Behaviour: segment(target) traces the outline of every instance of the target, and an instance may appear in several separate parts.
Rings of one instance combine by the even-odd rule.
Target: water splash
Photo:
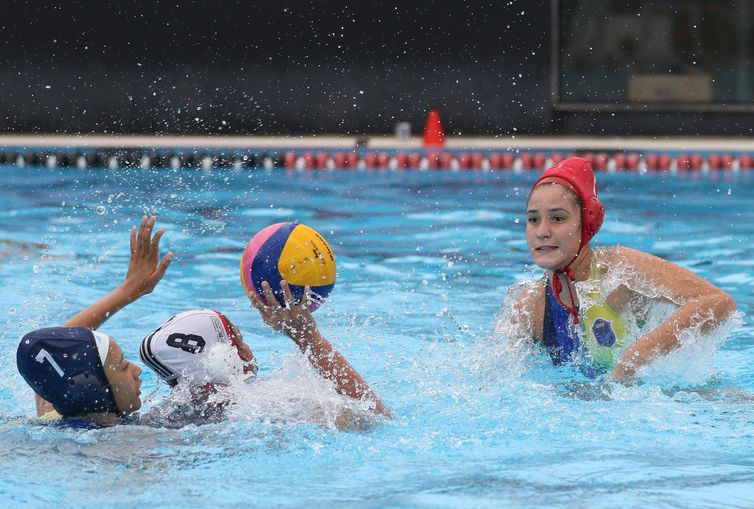
[[[282,357],[282,365],[280,369],[271,374],[249,383],[237,383],[232,386],[235,396],[235,404],[229,412],[229,418],[239,420],[247,420],[293,424],[313,423],[328,429],[361,427],[370,421],[376,421],[372,414],[373,402],[356,400],[337,393],[332,382],[319,376],[302,354],[296,352]]]
[[[242,365],[236,373],[230,372],[220,364],[226,359],[223,351],[213,356],[213,367],[225,370],[223,374],[227,379],[227,383],[219,384],[215,378],[214,390],[207,390],[184,378],[147,412],[139,421],[143,424],[158,427],[179,428],[189,425],[203,425],[228,421],[233,422],[246,421],[279,425],[314,424],[326,429],[365,429],[380,421],[373,414],[373,402],[359,401],[338,394],[331,382],[317,375],[303,355],[296,353],[282,356],[282,368],[260,378],[243,378]]]
[[[582,309],[606,304],[607,296],[626,289],[631,296],[620,315],[627,329],[625,345],[613,352],[615,362],[632,343],[665,322],[682,304],[672,294],[623,264],[605,263],[606,250],[597,249],[595,253],[596,269],[601,276],[573,284]],[[536,346],[532,338],[534,319],[520,302],[535,291],[542,280],[530,280],[517,283],[508,288],[496,320],[494,331],[489,335],[477,341],[471,355],[471,371],[485,376],[489,380],[516,380],[538,363]],[[704,325],[714,319],[697,317],[695,325],[677,333],[681,347],[639,369],[637,375],[642,382],[663,387],[693,386],[703,384],[716,374],[714,357],[729,336],[743,325],[743,314],[736,313],[710,331],[703,332]],[[592,384],[586,392],[599,399],[609,397],[610,391],[599,382]],[[577,355],[569,364],[577,366],[590,361],[584,355]],[[577,332],[584,342],[583,332],[575,326]],[[582,388],[575,392],[586,393]]]
[[[743,325],[743,313],[737,312],[710,332],[704,333],[700,324],[680,332],[679,339],[681,346],[665,356],[659,358],[638,370],[638,377],[646,383],[663,387],[685,387],[701,385],[712,379],[717,371],[714,360],[716,355],[728,337]]]
[[[483,375],[488,381],[504,379],[515,380],[528,371],[533,365],[536,352],[535,346],[532,340],[533,317],[529,315],[517,304],[523,295],[534,290],[538,281],[521,281],[508,288],[497,316],[493,332],[485,337],[477,341],[469,357],[471,372]]]

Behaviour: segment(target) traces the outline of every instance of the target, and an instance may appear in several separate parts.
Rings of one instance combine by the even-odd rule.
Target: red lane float
[[[560,153],[556,152],[556,153],[551,154],[550,159],[554,165],[560,162],[564,159],[564,156]]]
[[[471,157],[471,164],[470,169],[474,170],[478,170],[482,168],[484,159],[484,157],[482,153],[474,153]]]
[[[421,155],[417,153],[410,153],[407,158],[407,167],[413,169],[417,169],[420,167]]]
[[[290,169],[295,169],[296,164],[296,160],[297,158],[295,153],[293,152],[287,152],[284,157],[284,164],[285,168]]]
[[[631,171],[639,171],[641,164],[641,160],[639,154],[635,153],[629,153],[626,157],[625,169]]]
[[[450,153],[444,153],[440,155],[439,167],[443,169],[450,169],[453,161],[454,159],[453,155]]]
[[[690,157],[684,154],[682,154],[677,156],[675,160],[677,170],[689,170],[691,166]]]
[[[374,168],[378,167],[377,164],[377,154],[372,152],[368,152],[370,153],[365,154],[364,159],[363,157],[364,165],[367,168]]]
[[[358,165],[359,158],[357,153],[353,152],[351,152],[346,154],[346,164],[348,168],[356,168]]]
[[[344,168],[346,163],[346,157],[344,152],[336,152],[333,158],[334,167],[340,169]]]
[[[515,162],[515,157],[513,153],[509,152],[502,153],[501,162],[501,166],[503,170],[509,170],[513,169]]]
[[[744,154],[739,157],[739,164],[741,169],[752,169],[752,162],[753,164],[752,156],[748,154]]]
[[[501,154],[495,152],[488,155],[488,159],[489,165],[490,170],[494,171],[502,168],[502,158]]]
[[[599,153],[594,156],[593,163],[597,171],[606,171],[608,164],[608,157],[606,153]]]
[[[658,161],[658,170],[663,171],[669,171],[672,163],[672,157],[668,154],[660,154]]]
[[[656,171],[659,167],[659,155],[655,154],[648,154],[645,160],[646,167],[647,171]]]
[[[408,164],[407,155],[403,153],[399,153],[395,155],[395,168],[398,169],[402,169],[407,168]]]
[[[701,171],[705,164],[705,159],[699,154],[692,154],[690,157],[690,167],[692,171]]]
[[[530,153],[522,153],[519,157],[521,164],[523,170],[532,170],[533,168],[533,159]]]
[[[387,168],[389,165],[390,158],[388,154],[383,152],[384,153],[378,153],[376,163],[378,168]]]
[[[543,153],[536,153],[532,158],[532,160],[533,168],[539,170],[544,170],[545,169],[546,157]]]
[[[462,169],[469,169],[469,167],[471,163],[471,157],[469,153],[467,152],[463,152],[459,154],[458,159],[459,168]]]
[[[316,157],[315,165],[317,169],[326,169],[330,160],[330,155],[326,152],[319,152]]]
[[[612,160],[612,165],[608,164],[609,169],[611,166],[616,171],[622,171],[626,170],[626,155],[622,153],[617,153]]]
[[[707,161],[708,168],[712,171],[720,169],[721,165],[721,160],[720,156],[716,154],[713,154],[708,157]]]

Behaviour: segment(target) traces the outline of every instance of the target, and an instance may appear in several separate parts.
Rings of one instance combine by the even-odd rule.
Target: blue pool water
[[[738,302],[744,320],[717,351],[702,348],[683,359],[671,359],[643,385],[627,388],[587,380],[571,367],[554,368],[542,354],[526,352],[492,331],[506,289],[517,281],[539,277],[528,257],[524,239],[524,198],[536,175],[461,173],[300,173],[218,170],[88,170],[1,167],[0,194],[0,319],[4,325],[0,334],[0,506],[5,507],[312,507],[751,507],[754,499],[754,375],[753,290],[754,180],[748,176],[599,175],[601,195],[609,213],[595,244],[622,244],[646,250],[691,269],[728,291]],[[155,213],[168,230],[163,244],[177,255],[167,275],[156,291],[118,314],[103,326],[138,363],[137,347],[144,334],[178,311],[200,306],[222,310],[240,326],[260,362],[260,378],[228,422],[172,430],[130,425],[92,431],[43,426],[33,418],[32,394],[14,368],[17,340],[28,329],[58,324],[115,286],[126,275],[129,227],[145,212]],[[245,297],[238,276],[239,257],[250,235],[270,223],[291,220],[303,221],[328,237],[338,260],[338,280],[329,302],[315,314],[321,328],[392,409],[396,418],[362,432],[335,430],[333,415],[346,404],[308,370],[290,340],[265,328]],[[143,394],[160,386],[145,367]],[[163,386],[144,408],[155,408],[169,392]]]

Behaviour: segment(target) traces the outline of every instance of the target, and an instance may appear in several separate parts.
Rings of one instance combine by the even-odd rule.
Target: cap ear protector
[[[549,182],[560,184],[574,192],[579,198],[581,202],[581,216],[582,223],[580,248],[587,244],[601,228],[604,218],[605,208],[597,197],[597,185],[591,164],[588,160],[577,157],[570,157],[547,169],[535,183],[531,191],[541,184]]]
[[[103,366],[109,346],[109,339],[106,335],[92,331],[83,327],[55,327],[35,330],[25,335],[22,339],[17,350],[17,366],[21,375],[37,394],[52,404],[56,411],[65,416],[96,412],[118,412]]]

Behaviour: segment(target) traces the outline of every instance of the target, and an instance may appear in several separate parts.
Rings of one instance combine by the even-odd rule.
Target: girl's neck
[[[592,262],[594,257],[594,253],[589,244],[586,244],[582,249],[578,256],[570,265],[570,267],[573,272],[575,277],[575,281],[579,282],[587,280],[591,276]]]
[[[590,276],[594,254],[589,244],[583,247],[575,260],[569,264],[567,268],[573,272],[574,282],[586,281]],[[558,277],[561,290],[558,296],[561,303],[570,306],[576,306],[575,295],[571,288],[572,283],[568,274],[561,272]],[[548,277],[552,285],[552,279],[556,271],[548,271]]]
[[[568,265],[568,267],[573,273],[576,281],[578,282],[588,280],[591,274],[592,266],[594,256],[594,252],[588,243],[587,245],[582,248],[577,258]],[[547,275],[549,279],[552,279],[554,272],[560,269],[556,269],[554,270],[548,270]],[[566,278],[569,276],[561,273],[561,277]]]

